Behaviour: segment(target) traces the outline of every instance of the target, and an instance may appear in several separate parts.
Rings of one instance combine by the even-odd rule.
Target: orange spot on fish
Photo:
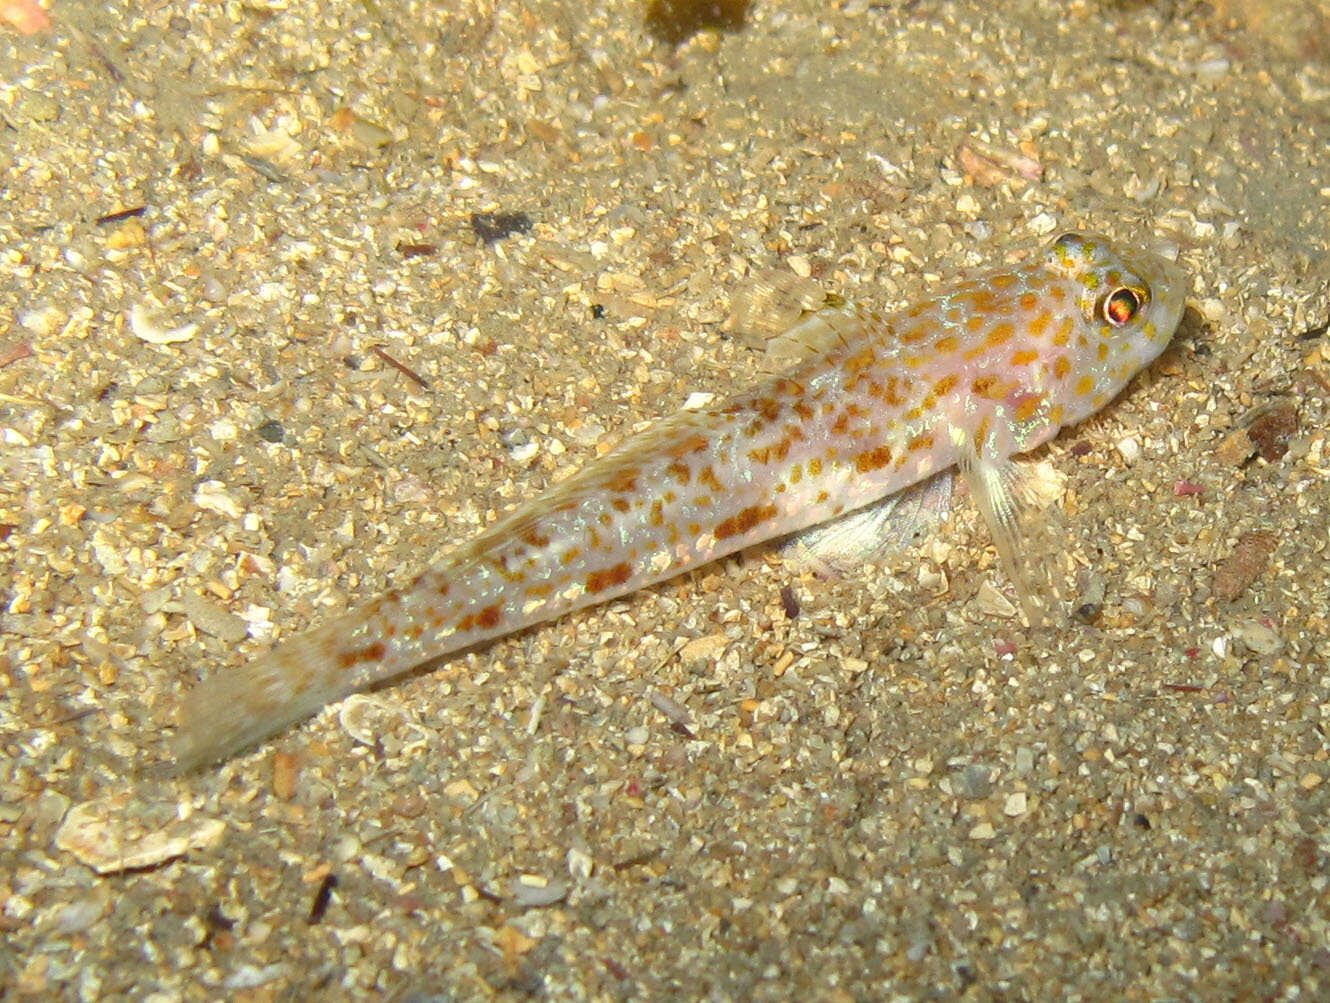
[[[1039,355],[1037,351],[1030,349],[1025,349],[1014,352],[1011,358],[1011,365],[1021,367],[1027,366],[1034,362],[1038,359]]]
[[[862,474],[881,469],[891,463],[893,453],[889,447],[883,445],[858,455],[855,460],[855,470]]]
[[[973,314],[983,315],[993,313],[997,304],[993,291],[986,286],[972,286],[964,291],[957,294],[955,298],[960,304],[967,307],[969,312]]]
[[[1039,394],[1027,394],[1022,397],[1016,407],[1015,416],[1017,421],[1027,422],[1036,417],[1042,404],[1045,399],[1045,395]]]
[[[1072,317],[1068,316],[1063,318],[1056,331],[1052,339],[1054,344],[1060,347],[1064,347],[1069,344],[1071,335],[1073,330],[1073,322]]]
[[[907,449],[912,452],[930,449],[934,446],[934,436],[930,433],[917,436],[907,444]]]
[[[857,373],[872,366],[876,360],[876,352],[870,344],[863,348],[854,355],[847,358],[842,365],[848,373]]]
[[[1009,322],[1004,321],[994,325],[991,329],[985,340],[985,344],[992,349],[1000,346],[1010,339],[1014,334],[1014,326]]]
[[[1005,393],[999,390],[1000,384],[999,378],[991,374],[986,374],[975,379],[972,383],[971,390],[974,395],[988,399],[1001,399],[1005,397]]]
[[[1069,361],[1066,356],[1060,356],[1055,360],[1053,368],[1055,376],[1059,379],[1065,378],[1069,372],[1071,367]]]

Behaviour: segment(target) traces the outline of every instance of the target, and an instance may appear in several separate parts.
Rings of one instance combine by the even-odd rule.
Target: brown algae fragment
[[[1214,591],[1220,598],[1231,601],[1242,595],[1263,572],[1277,543],[1277,535],[1268,531],[1253,531],[1242,534],[1232,552],[1217,568],[1214,575]]]

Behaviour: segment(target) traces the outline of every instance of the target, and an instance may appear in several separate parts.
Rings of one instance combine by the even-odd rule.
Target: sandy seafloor
[[[1330,999],[1330,718],[1327,401],[1330,391],[1330,59],[1315,5],[757,3],[743,32],[701,34],[675,49],[647,38],[637,4],[255,2],[58,4],[49,34],[0,33],[0,460],[0,686],[0,993],[7,999]],[[919,297],[954,271],[1010,259],[1065,228],[1089,228],[1175,253],[1190,277],[1189,311],[1173,346],[1112,405],[1040,452],[1066,479],[1060,544],[1080,567],[1053,627],[1030,631],[1014,616],[985,531],[966,499],[914,552],[828,579],[776,552],[756,553],[484,648],[312,718],[246,755],[183,780],[162,776],[177,703],[190,685],[386,586],[695,393],[723,393],[761,376],[763,353],[723,328],[732,296],[764,268],[806,272],[828,290],[886,310]],[[486,245],[469,223],[480,211],[526,212],[532,229]]]

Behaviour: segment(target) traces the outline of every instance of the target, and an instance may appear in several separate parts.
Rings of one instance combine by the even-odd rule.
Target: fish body
[[[960,282],[898,313],[882,316],[843,305],[827,307],[811,320],[826,344],[790,370],[704,410],[685,411],[661,422],[517,510],[406,584],[279,646],[243,666],[213,674],[187,696],[175,750],[185,768],[227,756],[314,712],[326,703],[441,656],[642,588],[744,548],[864,509],[955,465],[965,474],[1019,592],[1022,573],[1007,462],[1101,408],[1167,345],[1181,317],[1185,284],[1177,266],[1148,252],[1123,249],[1096,235],[1067,233],[1023,265]]]

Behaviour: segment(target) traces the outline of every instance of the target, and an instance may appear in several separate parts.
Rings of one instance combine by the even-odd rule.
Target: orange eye
[[[1102,303],[1102,314],[1107,323],[1114,327],[1123,327],[1132,321],[1137,315],[1145,301],[1145,294],[1140,290],[1129,287],[1118,287],[1105,297]]]

